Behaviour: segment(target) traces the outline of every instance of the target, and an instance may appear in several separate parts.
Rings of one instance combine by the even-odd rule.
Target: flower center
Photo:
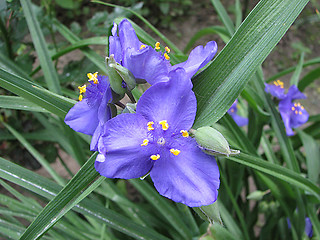
[[[284,85],[282,81],[280,80],[275,81],[273,82],[275,86],[282,88],[284,88]]]
[[[158,145],[163,146],[164,146],[165,142],[166,142],[164,138],[162,137],[160,137],[157,142]]]
[[[299,103],[294,103],[294,106],[291,107],[292,113],[293,111],[295,115],[299,115],[297,114],[301,115],[303,114],[302,111],[303,109],[304,111],[304,107]]]

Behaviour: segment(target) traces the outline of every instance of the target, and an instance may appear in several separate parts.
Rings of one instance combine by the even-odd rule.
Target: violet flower
[[[307,238],[311,238],[313,235],[313,228],[310,218],[306,217],[305,218],[305,234],[309,237]],[[291,229],[291,223],[288,217],[287,220],[288,228]]]
[[[273,81],[273,84],[266,84],[265,82],[265,92],[269,93],[273,96],[279,99],[283,99],[285,96],[285,91],[283,82],[280,80],[276,80],[278,81]]]
[[[307,111],[305,109],[300,103],[296,103],[292,102],[293,100],[306,98],[306,96],[298,90],[297,86],[293,85],[289,88],[288,92],[279,103],[279,111],[285,126],[286,132],[287,135],[290,136],[294,135],[292,128],[296,128],[302,125],[308,121],[309,115]]]
[[[237,125],[241,127],[247,125],[248,123],[248,119],[244,117],[238,115],[237,112],[238,111],[237,106],[238,100],[236,99],[228,111],[228,113],[233,119],[236,123]]]
[[[91,141],[90,150],[97,150],[97,146],[98,140],[102,133],[104,123],[111,118],[111,110],[108,104],[112,99],[112,95],[111,90],[107,76],[100,76],[95,73],[93,74],[89,73],[88,75],[90,84],[79,87],[80,91],[79,101],[70,109],[66,116],[64,121],[68,125],[74,130],[78,132],[93,136]],[[85,94],[83,98],[83,93]]]
[[[309,115],[303,106],[299,103],[294,103],[293,100],[298,99],[304,99],[307,97],[301,92],[300,92],[296,85],[292,85],[289,89],[287,94],[284,93],[283,82],[276,80],[273,85],[265,84],[265,91],[276,97],[280,100],[279,105],[279,111],[285,127],[287,136],[291,136],[295,134],[292,128],[296,128],[302,125],[308,121]]]
[[[127,179],[140,177],[149,173],[158,192],[162,195],[174,201],[183,203],[191,207],[197,207],[211,204],[216,201],[219,187],[219,170],[215,158],[202,152],[193,138],[189,137],[188,130],[192,127],[196,113],[196,99],[192,90],[192,85],[190,80],[183,69],[178,69],[169,73],[169,80],[165,82],[159,82],[150,87],[141,97],[137,105],[136,113],[129,113],[121,114],[110,120],[105,124],[105,132],[98,142],[99,153],[95,163],[96,170],[102,175],[109,178],[122,178]]]
[[[164,53],[160,51],[160,42],[156,43],[154,48],[140,42],[132,26],[128,20],[124,18],[119,25],[119,35],[117,35],[117,25],[114,23],[112,30],[112,35],[109,39],[110,45],[110,55],[114,54],[115,60],[131,71],[137,80],[138,83],[144,80],[152,85],[158,82],[167,81],[169,72],[179,68],[183,68],[190,79],[198,70],[206,65],[214,56],[217,50],[217,45],[215,41],[208,42],[206,46],[198,46],[192,50],[187,61],[173,66],[172,67],[169,61],[170,57],[170,50],[167,46]]]

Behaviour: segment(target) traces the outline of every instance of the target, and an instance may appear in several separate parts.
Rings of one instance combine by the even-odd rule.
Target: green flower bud
[[[251,193],[247,196],[247,199],[252,200],[260,201],[264,196],[270,192],[270,190],[262,191],[256,190],[258,191],[255,191]]]
[[[121,99],[126,91],[126,88],[124,88],[122,83],[123,81],[122,77],[121,77],[113,66],[114,65],[116,65],[116,62],[114,58],[114,57],[113,53],[110,57],[106,57],[106,65],[107,75],[108,75],[111,88],[114,92],[120,95],[121,97]]]
[[[219,156],[227,156],[239,154],[241,152],[238,150],[234,150],[230,149],[229,144],[222,134],[214,128],[207,126],[200,128],[196,130],[191,130],[190,132],[194,135],[197,142],[205,153],[210,155]]]
[[[136,105],[138,104],[134,103],[127,103],[125,108],[123,109],[122,113],[135,113],[136,111]]]

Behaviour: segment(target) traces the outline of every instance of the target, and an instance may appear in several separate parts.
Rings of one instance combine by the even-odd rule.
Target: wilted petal
[[[208,62],[212,60],[217,51],[217,45],[215,41],[209,41],[205,47],[201,45],[193,49],[189,55],[188,60],[179,64],[172,66],[171,70],[174,70],[178,68],[183,68],[186,72],[188,77],[190,78],[201,68],[205,66]]]
[[[167,120],[169,126],[174,132],[182,129],[189,130],[193,124],[196,112],[196,99],[194,94],[191,89],[192,85],[190,79],[186,75],[184,69],[178,69],[169,74],[170,80],[167,82],[160,82],[150,87],[141,97],[137,105],[137,113],[141,114],[149,121],[158,122],[163,120]]]
[[[90,135],[94,135],[93,134],[95,130],[98,125],[98,105],[93,106],[89,106],[88,104],[88,100],[84,98],[84,100],[77,102],[69,111],[66,116],[64,121],[68,125],[75,131]]]
[[[147,138],[148,134],[147,125],[147,120],[139,114],[121,114],[116,117],[108,121],[105,125],[104,135],[99,140],[98,146],[99,152],[105,156],[105,161],[96,161],[95,166],[96,170],[103,176],[111,178],[121,178],[125,179],[141,177],[142,176],[149,172],[153,165],[153,161],[149,158],[153,154],[153,149],[152,145],[142,146],[143,140]]]
[[[158,192],[162,195],[174,201],[183,203],[191,207],[198,207],[211,204],[216,201],[220,182],[219,177],[219,170],[216,162],[213,156],[207,155],[198,148],[194,139],[190,138],[184,138],[177,142],[176,147],[181,151],[179,155],[174,155],[168,150],[160,152],[161,157],[157,160],[155,162],[150,175]]]

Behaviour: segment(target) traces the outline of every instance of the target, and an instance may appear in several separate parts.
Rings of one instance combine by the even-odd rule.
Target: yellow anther
[[[170,149],[170,152],[176,156],[180,154],[181,151],[177,149]]]
[[[302,115],[302,113],[303,112],[299,111],[299,115]]]
[[[80,94],[87,92],[86,91],[86,85],[84,85],[80,87],[80,85],[78,88],[80,92]]]
[[[166,52],[170,53],[171,49],[170,51],[170,48],[166,46],[165,49]]]
[[[169,60],[170,58],[168,54],[166,53],[164,53],[164,56],[166,60]]]
[[[183,130],[182,130],[179,132],[183,134],[181,135],[184,137],[189,137],[189,133],[187,131]]]
[[[280,85],[275,81],[273,82],[275,86],[276,86]]]
[[[160,42],[156,42],[155,45],[155,49],[158,50],[160,49]]]
[[[305,107],[301,106],[301,109],[304,110],[304,108]]]
[[[300,107],[302,105],[299,103],[296,104]]]
[[[161,157],[160,156],[159,154],[155,155],[151,155],[150,158],[153,160],[157,160]]]
[[[295,109],[295,107],[294,107],[291,108],[293,112]]]
[[[294,106],[297,107],[298,106],[297,103],[294,103]]]
[[[80,93],[79,97],[79,101],[82,101],[83,97]]]
[[[231,110],[231,113],[235,112],[234,111],[233,107]]]
[[[163,120],[158,122],[160,123],[158,124],[162,125],[162,129],[165,130],[166,130],[170,127],[169,126],[167,122],[167,120]]]
[[[295,114],[298,114],[298,111],[296,109]]]
[[[149,142],[149,140],[148,139],[144,139],[142,144],[140,145],[143,146],[147,146]]]
[[[148,131],[154,130],[153,126],[154,122],[150,121],[152,122],[149,122],[147,123],[148,127]]]
[[[142,44],[140,47],[140,49],[146,48],[146,45]]]
[[[91,74],[93,73],[88,73],[87,76],[89,79],[89,81],[93,81],[94,84],[98,84],[98,81],[97,76],[98,72],[94,72],[96,73]]]

